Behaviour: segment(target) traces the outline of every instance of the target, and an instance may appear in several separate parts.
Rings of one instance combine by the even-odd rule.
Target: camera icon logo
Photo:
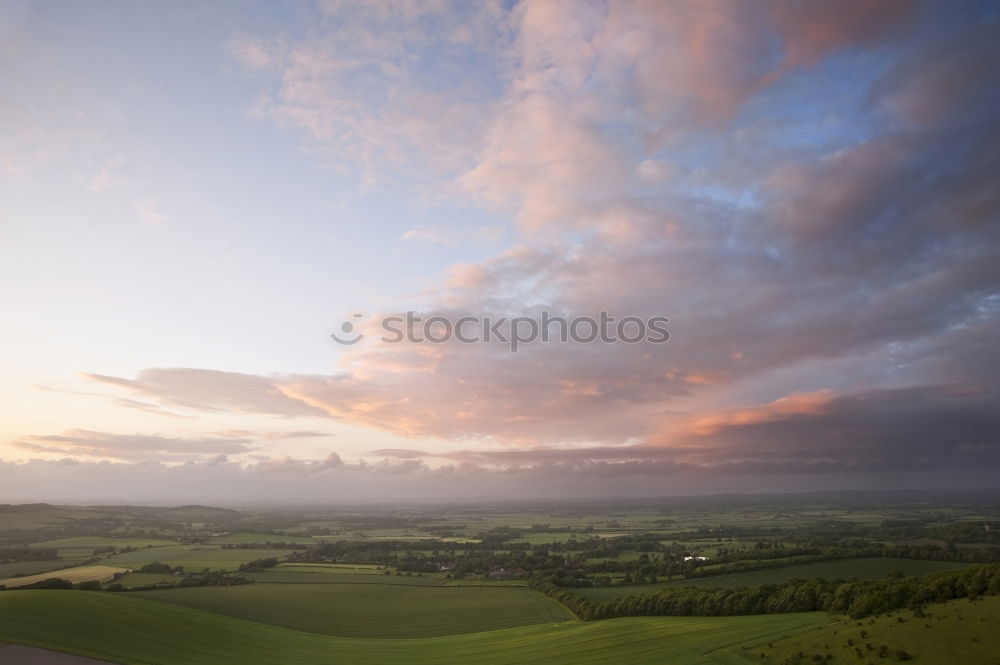
[[[336,333],[331,333],[330,336],[333,340],[342,345],[351,345],[355,344],[363,339],[364,334],[359,332],[352,337],[351,335],[355,330],[355,325],[350,321],[344,321],[340,327],[341,331],[346,335],[343,338]],[[363,313],[354,313],[351,318],[363,318]]]

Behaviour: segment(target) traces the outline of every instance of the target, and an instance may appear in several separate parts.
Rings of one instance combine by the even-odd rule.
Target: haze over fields
[[[627,1],[210,3],[34,2],[0,2],[0,340],[0,501],[176,503],[347,502],[583,497],[854,489],[997,487],[1000,458],[1000,188],[1000,19],[992,2],[685,2]],[[408,313],[455,322],[463,317],[668,317],[669,341],[527,343],[380,341],[386,317]],[[357,344],[338,344],[330,335],[364,334]]]

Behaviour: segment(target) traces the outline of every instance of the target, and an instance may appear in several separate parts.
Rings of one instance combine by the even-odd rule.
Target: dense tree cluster
[[[993,563],[1000,562],[1000,548],[944,548],[933,545],[903,545],[886,547],[879,546],[826,548],[812,550],[813,554],[799,554],[787,557],[769,557],[751,558],[751,551],[746,551],[744,556],[726,559],[722,558],[715,560],[710,569],[695,569],[684,577],[699,578],[727,574],[779,568],[824,561],[879,557],[973,563]]]
[[[61,578],[54,577],[52,578],[48,578],[31,584],[18,587],[15,587],[16,590],[27,589],[73,589],[74,585],[72,581]]]
[[[140,586],[126,587],[120,583],[115,583],[108,586],[105,590],[115,592],[158,590],[167,588],[186,587],[217,586],[232,586],[252,583],[252,581],[240,575],[233,575],[226,571],[212,571],[206,570],[198,573],[187,573],[174,582]]]
[[[270,557],[266,558],[258,559],[241,564],[238,569],[241,572],[253,573],[254,572],[261,572],[269,568],[272,568],[277,566],[279,562],[276,557]]]
[[[176,572],[183,572],[183,566],[177,566],[175,567],[162,562],[156,561],[144,565],[137,571],[141,573],[170,575]]]
[[[949,543],[971,543],[1000,545],[1000,524],[988,522],[974,521],[962,521],[929,529],[929,535],[943,540]]]
[[[58,550],[55,548],[39,548],[18,547],[14,548],[6,548],[0,549],[0,563],[8,563],[30,561],[34,561],[53,560],[58,558]]]
[[[220,548],[230,550],[253,549],[280,549],[303,550],[309,549],[310,545],[299,543],[291,543],[279,541],[266,541],[262,542],[256,542],[234,543],[222,544]]]

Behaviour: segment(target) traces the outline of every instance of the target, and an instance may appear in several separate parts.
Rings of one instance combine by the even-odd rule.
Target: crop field
[[[282,565],[260,573],[250,573],[245,576],[256,582],[276,584],[402,584],[412,586],[439,586],[447,581],[439,575],[407,575],[385,574],[381,572],[377,575],[335,570],[305,570]]]
[[[309,632],[352,637],[428,637],[569,620],[574,618],[561,604],[537,592],[521,588],[499,587],[428,587],[397,585],[320,584],[270,584],[257,584],[218,588],[203,587],[137,592],[129,595],[153,601],[171,603],[243,619]]]
[[[470,543],[478,543],[482,541],[476,538],[454,537],[443,537],[439,539],[443,543],[465,544]]]
[[[386,663],[420,665],[467,663],[482,665],[582,665],[615,662],[637,665],[717,665],[726,650],[745,643],[773,639],[815,628],[829,621],[824,615],[802,614],[720,618],[656,617],[619,619],[597,622],[569,621],[475,633],[418,639],[349,638],[312,634],[144,599],[132,594],[67,591],[21,591],[0,594],[0,640],[49,648],[131,665],[174,665],[178,663],[265,665],[316,665]]]
[[[567,542],[576,538],[576,534],[572,534],[565,532],[549,532],[547,533],[536,533],[528,534],[517,539],[512,542],[527,543],[534,545],[556,542]]]
[[[271,557],[283,558],[293,551],[277,549],[219,549],[218,547],[173,545],[168,547],[145,548],[132,552],[111,556],[103,561],[108,564],[131,568],[139,568],[145,564],[157,561],[174,566],[183,566],[186,571],[199,571],[205,569],[235,571],[242,564],[253,560]]]
[[[996,618],[1000,612],[1000,597],[985,597],[975,601],[964,599],[929,606],[920,611],[923,617],[907,610],[860,621],[847,620],[754,648],[748,655],[752,663],[780,663],[803,653],[802,663],[811,662],[814,655],[831,656],[825,661],[834,665],[843,665],[861,662],[897,662],[901,651],[913,658],[914,662],[931,664],[960,663],[964,665],[996,665],[1000,651],[1000,633],[996,629]]]
[[[14,506],[6,506],[0,505],[0,530],[13,529],[22,530],[33,530],[49,526],[65,523],[80,518],[102,517],[108,513],[91,508],[75,506],[46,506],[28,510]]]
[[[384,570],[382,566],[371,564],[349,564],[327,563],[289,563],[280,565],[280,568],[289,571],[309,572],[344,573],[359,575],[384,575]]]
[[[661,590],[691,586],[706,588],[731,588],[741,586],[751,587],[767,584],[779,584],[796,578],[851,579],[876,579],[891,571],[898,571],[907,576],[965,567],[963,563],[886,558],[864,558],[813,563],[774,569],[690,579],[677,580],[652,584],[611,587],[582,588],[574,591],[587,598],[597,602],[644,593],[654,593]]]
[[[151,586],[151,585],[176,582],[177,578],[170,575],[151,573],[145,573],[131,572],[115,580],[115,582],[127,587]]]
[[[374,540],[422,543],[429,541],[441,541],[436,536],[408,533],[400,533],[396,530],[373,530],[346,535],[338,536],[336,540],[353,541],[361,541]],[[328,537],[317,536],[316,540],[321,542],[325,540],[331,540],[334,538]]]
[[[107,562],[126,567],[138,568],[147,563],[158,561],[164,561],[187,557],[192,552],[206,553],[217,549],[204,546],[194,546],[174,543],[170,545],[158,547],[141,548],[134,551],[110,555],[103,559]]]
[[[149,538],[123,537],[119,538],[94,536],[80,536],[40,542],[31,546],[38,548],[56,548],[62,550],[91,550],[103,547],[115,547],[119,548],[130,547],[139,548],[169,546],[176,546],[178,542],[159,538]]]
[[[282,535],[277,535],[257,533],[239,532],[223,536],[213,536],[207,539],[206,543],[214,545],[229,544],[260,544],[270,542],[275,542],[295,544],[311,544],[318,541],[308,536]]]
[[[37,561],[25,561],[6,563],[0,564],[0,579],[17,576],[34,574],[49,571],[56,571],[78,565],[89,559],[89,557],[79,557],[75,558],[65,558]]]
[[[28,585],[51,578],[56,577],[76,583],[96,580],[102,582],[110,580],[115,574],[126,572],[123,568],[107,566],[82,566],[58,571],[54,573],[45,573],[4,579],[0,580],[0,586],[11,588]]]

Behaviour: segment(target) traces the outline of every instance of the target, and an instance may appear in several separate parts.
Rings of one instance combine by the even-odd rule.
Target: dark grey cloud
[[[681,438],[692,447],[684,458],[697,464],[742,463],[765,470],[776,463],[786,470],[817,465],[848,471],[938,471],[951,474],[1000,467],[1000,415],[992,389],[978,384],[952,384],[866,391],[831,397],[815,409],[799,413],[791,412],[764,418],[717,418],[718,424],[699,434],[696,428]]]
[[[570,469],[593,474],[656,474],[678,471],[709,473],[780,474],[825,471],[857,472],[914,471],[968,472],[1000,465],[1000,414],[991,390],[975,383],[863,391],[844,395],[824,394],[799,402],[779,403],[732,411],[702,414],[641,445],[582,447],[544,447],[513,449],[468,449],[432,455],[457,462],[521,472],[536,470]],[[413,450],[414,456],[431,457]]]

